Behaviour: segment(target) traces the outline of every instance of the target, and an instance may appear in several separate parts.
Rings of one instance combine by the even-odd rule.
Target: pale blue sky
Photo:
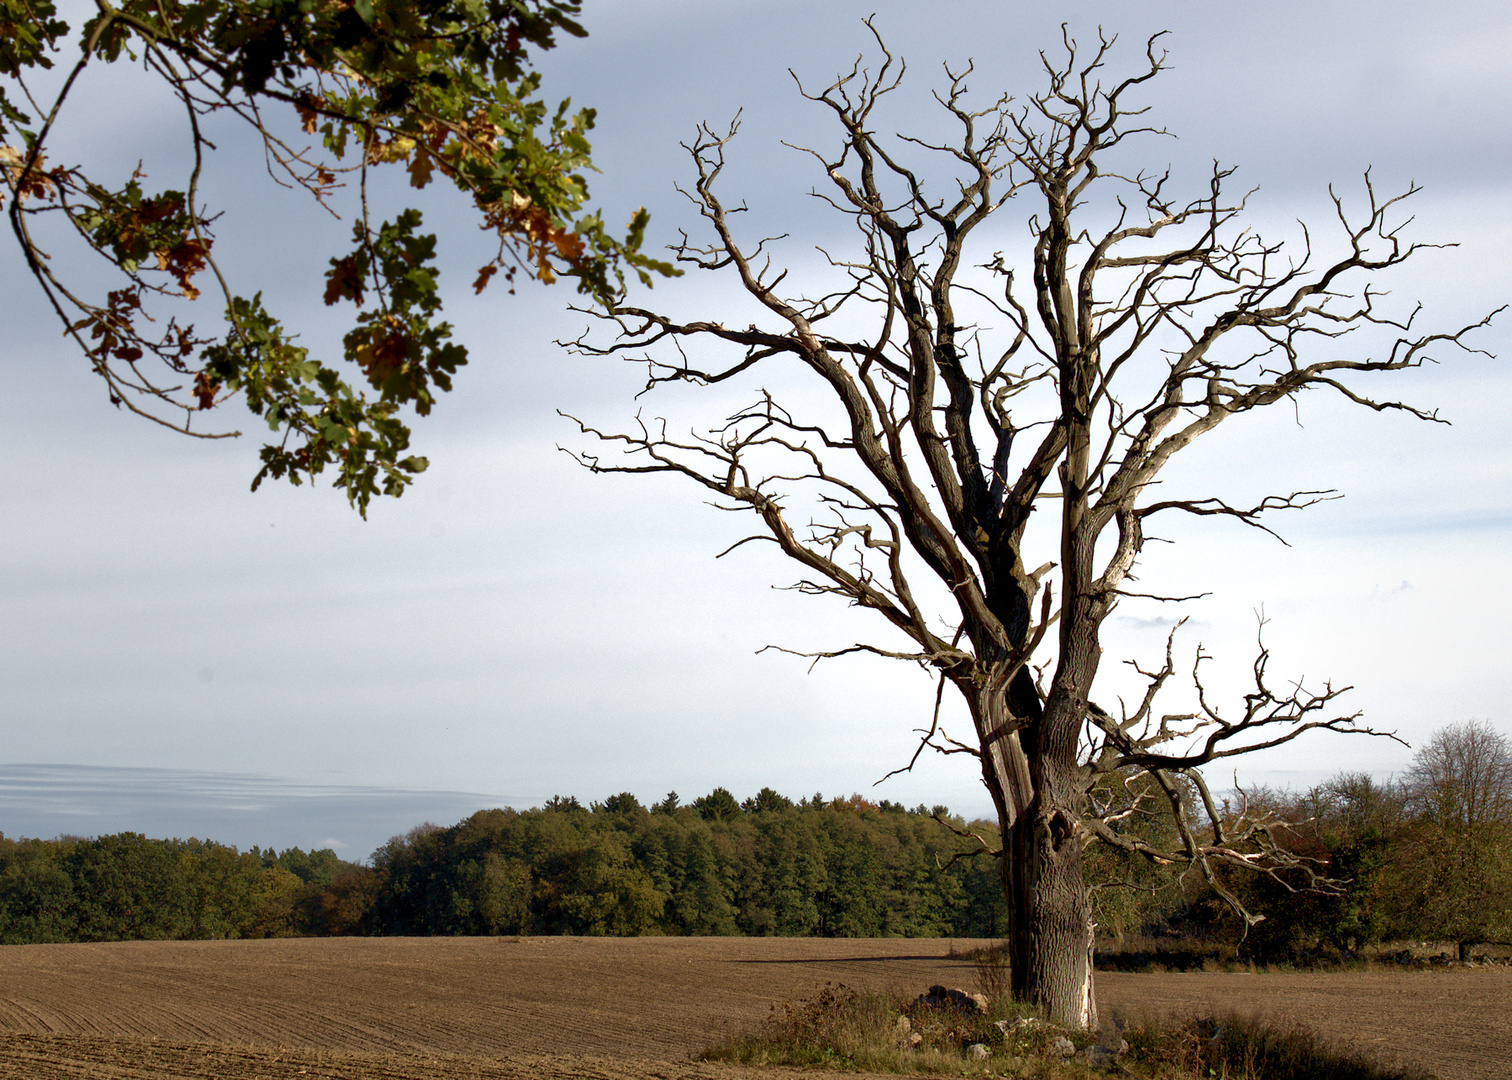
[[[715,563],[740,526],[678,483],[583,475],[555,446],[580,443],[556,408],[613,425],[634,413],[635,372],[561,353],[551,342],[581,330],[562,288],[471,298],[468,253],[448,266],[451,312],[475,359],[416,439],[434,465],[404,499],[376,507],[365,524],[329,489],[248,491],[256,442],[192,443],[120,414],[40,312],[37,295],[8,245],[0,256],[7,378],[0,429],[0,762],[260,777],[269,790],[354,788],[353,800],[401,791],[368,827],[268,808],[264,833],[185,798],[147,830],[249,843],[345,844],[357,856],[424,817],[414,791],[459,819],[475,801],[531,805],[559,792],[594,800],[627,788],[649,802],[670,789],[850,793],[985,812],[987,798],[966,759],[924,760],[914,775],[869,786],[912,752],[911,729],[926,720],[933,684],[914,670],[858,659],[816,669],[760,646],[827,647],[875,635],[863,615],[769,588],[795,577],[780,561],[752,548]],[[1507,299],[1512,213],[1512,15],[1503,4],[1081,3],[936,3],[621,2],[586,5],[590,39],[567,44],[545,64],[551,91],[599,108],[595,196],[612,222],[647,203],[659,244],[696,220],[671,186],[689,174],[678,142],[745,109],[725,189],[747,193],[753,226],[793,235],[782,252],[799,262],[845,234],[810,198],[809,164],[779,141],[825,141],[824,114],[798,97],[786,69],[818,84],[868,49],[867,13],[911,66],[899,126],[927,126],[941,61],[975,57],[980,92],[1037,90],[1034,50],[1055,46],[1062,17],[1085,37],[1101,22],[1130,48],[1163,27],[1173,69],[1151,88],[1152,119],[1180,137],[1152,145],[1152,162],[1197,180],[1213,157],[1240,166],[1258,223],[1283,232],[1296,217],[1326,222],[1328,183],[1353,196],[1367,166],[1383,190],[1418,181],[1416,236],[1461,242],[1394,280],[1395,298],[1421,297],[1433,326],[1470,321]],[[1190,636],[1242,672],[1263,604],[1276,672],[1354,685],[1353,706],[1414,742],[1441,724],[1481,716],[1508,732],[1512,454],[1505,416],[1512,386],[1505,363],[1473,356],[1402,381],[1404,396],[1441,408],[1453,428],[1357,413],[1322,400],[1217,437],[1187,480],[1269,490],[1337,486],[1348,498],[1280,523],[1293,547],[1222,525],[1193,527],[1149,562],[1149,576],[1214,594],[1190,607]],[[257,167],[233,156],[209,181],[230,203],[220,251],[248,290],[288,304],[319,295],[319,275],[344,230],[249,182]],[[1344,767],[1390,774],[1411,759],[1400,745],[1362,740],[1312,739],[1240,766],[1240,780],[1306,786]],[[77,123],[76,154],[132,161],[173,143],[146,99],[101,83]],[[150,774],[114,773],[95,801],[101,831],[148,827],[129,791],[161,788]],[[686,280],[656,289],[656,302],[711,319],[735,302],[726,281]],[[1129,609],[1114,626],[1105,669],[1157,642],[1164,612]],[[4,833],[80,831],[65,823],[16,826],[14,788],[0,815]],[[473,244],[471,226],[437,205],[426,222]],[[311,342],[330,332],[318,303],[304,303]],[[1506,320],[1477,341],[1507,354]]]

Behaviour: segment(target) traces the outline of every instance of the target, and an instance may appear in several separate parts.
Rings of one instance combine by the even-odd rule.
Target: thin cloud
[[[171,769],[99,767],[58,764],[0,764],[0,830],[13,837],[95,836],[130,831],[160,838],[200,838],[233,845],[245,850],[253,846],[323,848],[367,854],[427,817],[453,823],[480,809],[516,804],[516,797],[470,792],[309,783],[270,776]]]

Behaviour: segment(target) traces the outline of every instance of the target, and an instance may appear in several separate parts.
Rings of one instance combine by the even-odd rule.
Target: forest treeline
[[[648,808],[627,792],[587,806],[560,796],[535,809],[485,809],[446,829],[426,823],[388,841],[365,866],[343,861],[331,851],[238,849],[204,840],[153,840],[132,832],[100,837],[0,841],[0,943],[330,935],[636,934],[998,937],[1008,922],[996,859],[997,827],[951,816],[945,807],[915,808],[852,797],[793,801],[768,788],[743,802],[722,787],[686,805],[674,793]],[[1447,727],[1421,749],[1411,771],[1393,783],[1345,772],[1305,793],[1248,791],[1235,798],[1271,816],[1271,839],[1300,857],[1296,868],[1268,875],[1231,868],[1210,883],[1195,875],[1179,878],[1139,855],[1095,845],[1084,859],[1100,928],[1114,945],[1129,934],[1240,940],[1243,954],[1262,961],[1358,950],[1370,944],[1408,938],[1459,941],[1464,956],[1475,943],[1512,943],[1512,746],[1484,724]],[[1122,812],[1153,849],[1176,842],[1171,803],[1142,775],[1109,775],[1093,790],[1103,809]],[[1230,891],[1259,921],[1247,931],[1213,886]]]
[[[334,935],[602,934],[901,936],[996,936],[1006,923],[996,863],[989,857],[949,860],[963,845],[956,832],[969,826],[942,807],[913,809],[858,798],[790,800],[767,788],[742,804],[722,787],[686,806],[674,794],[647,810],[628,792],[584,808],[574,797],[556,797],[539,809],[486,809],[447,829],[425,824],[383,845],[366,866],[341,861],[332,851],[237,849],[207,841],[156,840],[130,833],[86,839],[0,840],[0,943]],[[969,827],[994,844],[996,832],[976,822]]]
[[[255,848],[247,852],[209,841],[149,838],[130,832],[89,838],[7,839],[0,833],[0,944],[268,937],[333,932],[323,918],[327,890],[345,878],[369,872],[340,859],[330,849],[306,853],[296,847],[280,854]]]

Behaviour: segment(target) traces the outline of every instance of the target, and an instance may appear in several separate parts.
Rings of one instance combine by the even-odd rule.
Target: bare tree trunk
[[[1046,761],[1043,754],[1026,752],[1025,742],[1039,738],[1040,717],[1018,731],[1012,730],[1008,700],[1034,694],[1032,682],[1024,671],[1008,695],[984,693],[974,701],[985,731],[1002,734],[983,740],[989,751],[983,757],[984,778],[997,806],[1003,840],[1001,870],[1008,909],[1012,997],[1037,1007],[1052,1021],[1074,1029],[1096,1028],[1097,1018],[1093,986],[1093,924],[1081,866],[1081,840],[1077,822],[1081,791],[1074,758],[1068,762]]]
[[[1073,1029],[1091,1029],[1097,1026],[1092,959],[1094,942],[1090,906],[1081,872],[1080,842],[1057,843],[1065,810],[1047,804],[1014,823],[1005,839],[1004,886],[1010,902],[1010,952],[1012,987],[1015,999],[1034,1005],[1054,1022]]]

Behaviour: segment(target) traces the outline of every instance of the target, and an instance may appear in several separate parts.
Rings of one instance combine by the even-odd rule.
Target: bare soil
[[[383,938],[26,946],[0,947],[0,1075],[32,1078],[257,1080],[264,1077],[521,1080],[526,1077],[685,1080],[794,1076],[790,1070],[760,1070],[691,1062],[689,1057],[727,1032],[753,1026],[776,1000],[803,998],[827,981],[914,994],[936,982],[976,989],[974,964],[950,957],[946,941],[773,939]],[[1453,1080],[1512,1077],[1512,970],[1482,968],[1450,971],[1314,974],[1099,974],[1101,1007],[1126,1013],[1235,1011],[1303,1021],[1325,1034]]]

